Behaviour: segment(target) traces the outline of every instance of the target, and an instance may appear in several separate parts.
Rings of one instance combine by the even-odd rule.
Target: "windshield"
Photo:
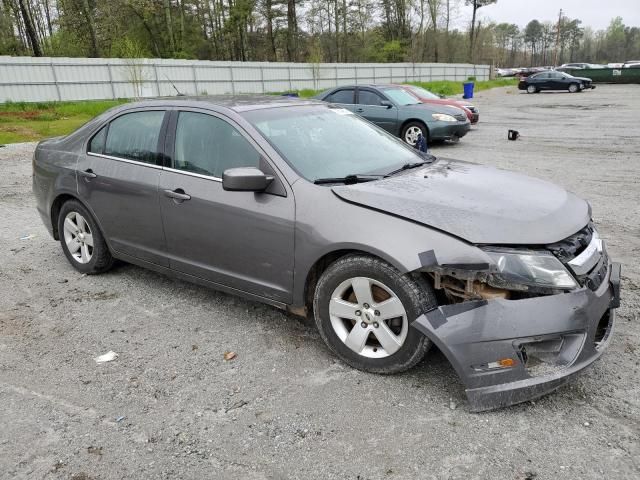
[[[421,87],[414,86],[410,86],[410,90],[418,95],[423,98],[434,99],[439,99],[441,98],[437,95]]]
[[[282,108],[261,109],[245,112],[241,115],[251,122],[296,171],[309,181],[332,177],[344,177],[348,175],[386,174],[408,163],[424,161],[418,152],[384,131],[346,109],[320,105],[308,105]]]
[[[409,93],[403,89],[399,88],[385,88],[381,90],[397,104],[402,106],[407,105],[420,104],[421,102]]]

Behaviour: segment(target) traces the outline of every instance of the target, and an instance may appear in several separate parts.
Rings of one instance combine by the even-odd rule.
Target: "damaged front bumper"
[[[464,383],[471,410],[480,411],[504,407],[539,397],[556,389],[599,358],[609,343],[614,324],[615,310],[619,305],[620,279],[620,263],[609,263],[606,278],[594,292],[586,287],[567,293],[516,300],[497,299],[472,301],[442,306],[418,317],[412,325],[433,341],[448,358]]]

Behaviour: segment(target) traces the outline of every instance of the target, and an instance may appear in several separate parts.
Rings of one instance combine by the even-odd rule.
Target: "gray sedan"
[[[328,102],[339,105],[369,120],[392,134],[401,138],[410,145],[415,145],[420,134],[429,142],[449,140],[456,142],[468,133],[471,125],[465,112],[461,109],[456,107],[443,105],[435,105],[423,103],[404,89],[396,85],[356,85],[336,87],[319,94],[316,98]]]
[[[376,373],[396,373],[416,365],[435,344],[451,362],[463,382],[473,411],[494,408],[527,400],[553,390],[597,359],[608,345],[619,300],[620,266],[610,261],[606,248],[590,221],[591,209],[584,201],[554,185],[527,177],[470,163],[441,160],[422,154],[351,111],[321,102],[289,99],[287,98],[181,98],[133,103],[112,109],[66,137],[41,141],[34,154],[33,188],[41,218],[74,268],[89,275],[108,271],[117,259],[314,318],[322,338],[334,353],[350,366]]]

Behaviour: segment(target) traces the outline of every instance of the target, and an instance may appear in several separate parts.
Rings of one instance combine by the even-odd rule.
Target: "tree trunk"
[[[347,53],[348,49],[347,41],[348,43],[347,32],[347,15],[348,13],[347,8],[347,4],[346,0],[343,0],[342,8],[343,8],[342,14],[343,20],[343,25],[342,32],[343,40],[342,44],[343,54],[343,63],[348,61]]]
[[[89,31],[91,43],[91,56],[96,57],[100,56],[94,22],[93,17],[90,6],[88,0],[82,0],[82,7]]]
[[[167,35],[169,39],[170,52],[170,56],[175,56],[175,39],[173,33],[172,21],[171,16],[171,5],[170,0],[164,0],[163,5],[165,21],[165,26],[167,30]]]
[[[474,0],[473,3],[473,10],[471,27],[470,32],[469,60],[472,64],[474,61],[474,53],[475,33],[475,29],[476,15],[478,7],[477,2]]]
[[[34,56],[38,57],[42,57],[43,53],[31,18],[25,5],[24,0],[18,0],[19,6],[23,19],[24,25]]]
[[[266,0],[266,10],[267,30],[269,45],[269,61],[276,61],[277,57],[274,34],[273,29],[273,19],[272,0]]]
[[[296,40],[297,36],[297,24],[295,4],[295,0],[287,0],[287,51],[288,61],[292,62],[296,61],[297,54],[296,47],[297,49],[297,44]]]
[[[334,0],[334,16],[335,38],[336,60],[338,62],[341,61],[339,36],[339,5],[338,0]]]

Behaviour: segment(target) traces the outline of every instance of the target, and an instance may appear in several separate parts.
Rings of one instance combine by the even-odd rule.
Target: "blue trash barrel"
[[[464,91],[463,96],[464,99],[469,99],[473,98],[474,90],[474,82],[465,82],[464,81],[463,86]]]

